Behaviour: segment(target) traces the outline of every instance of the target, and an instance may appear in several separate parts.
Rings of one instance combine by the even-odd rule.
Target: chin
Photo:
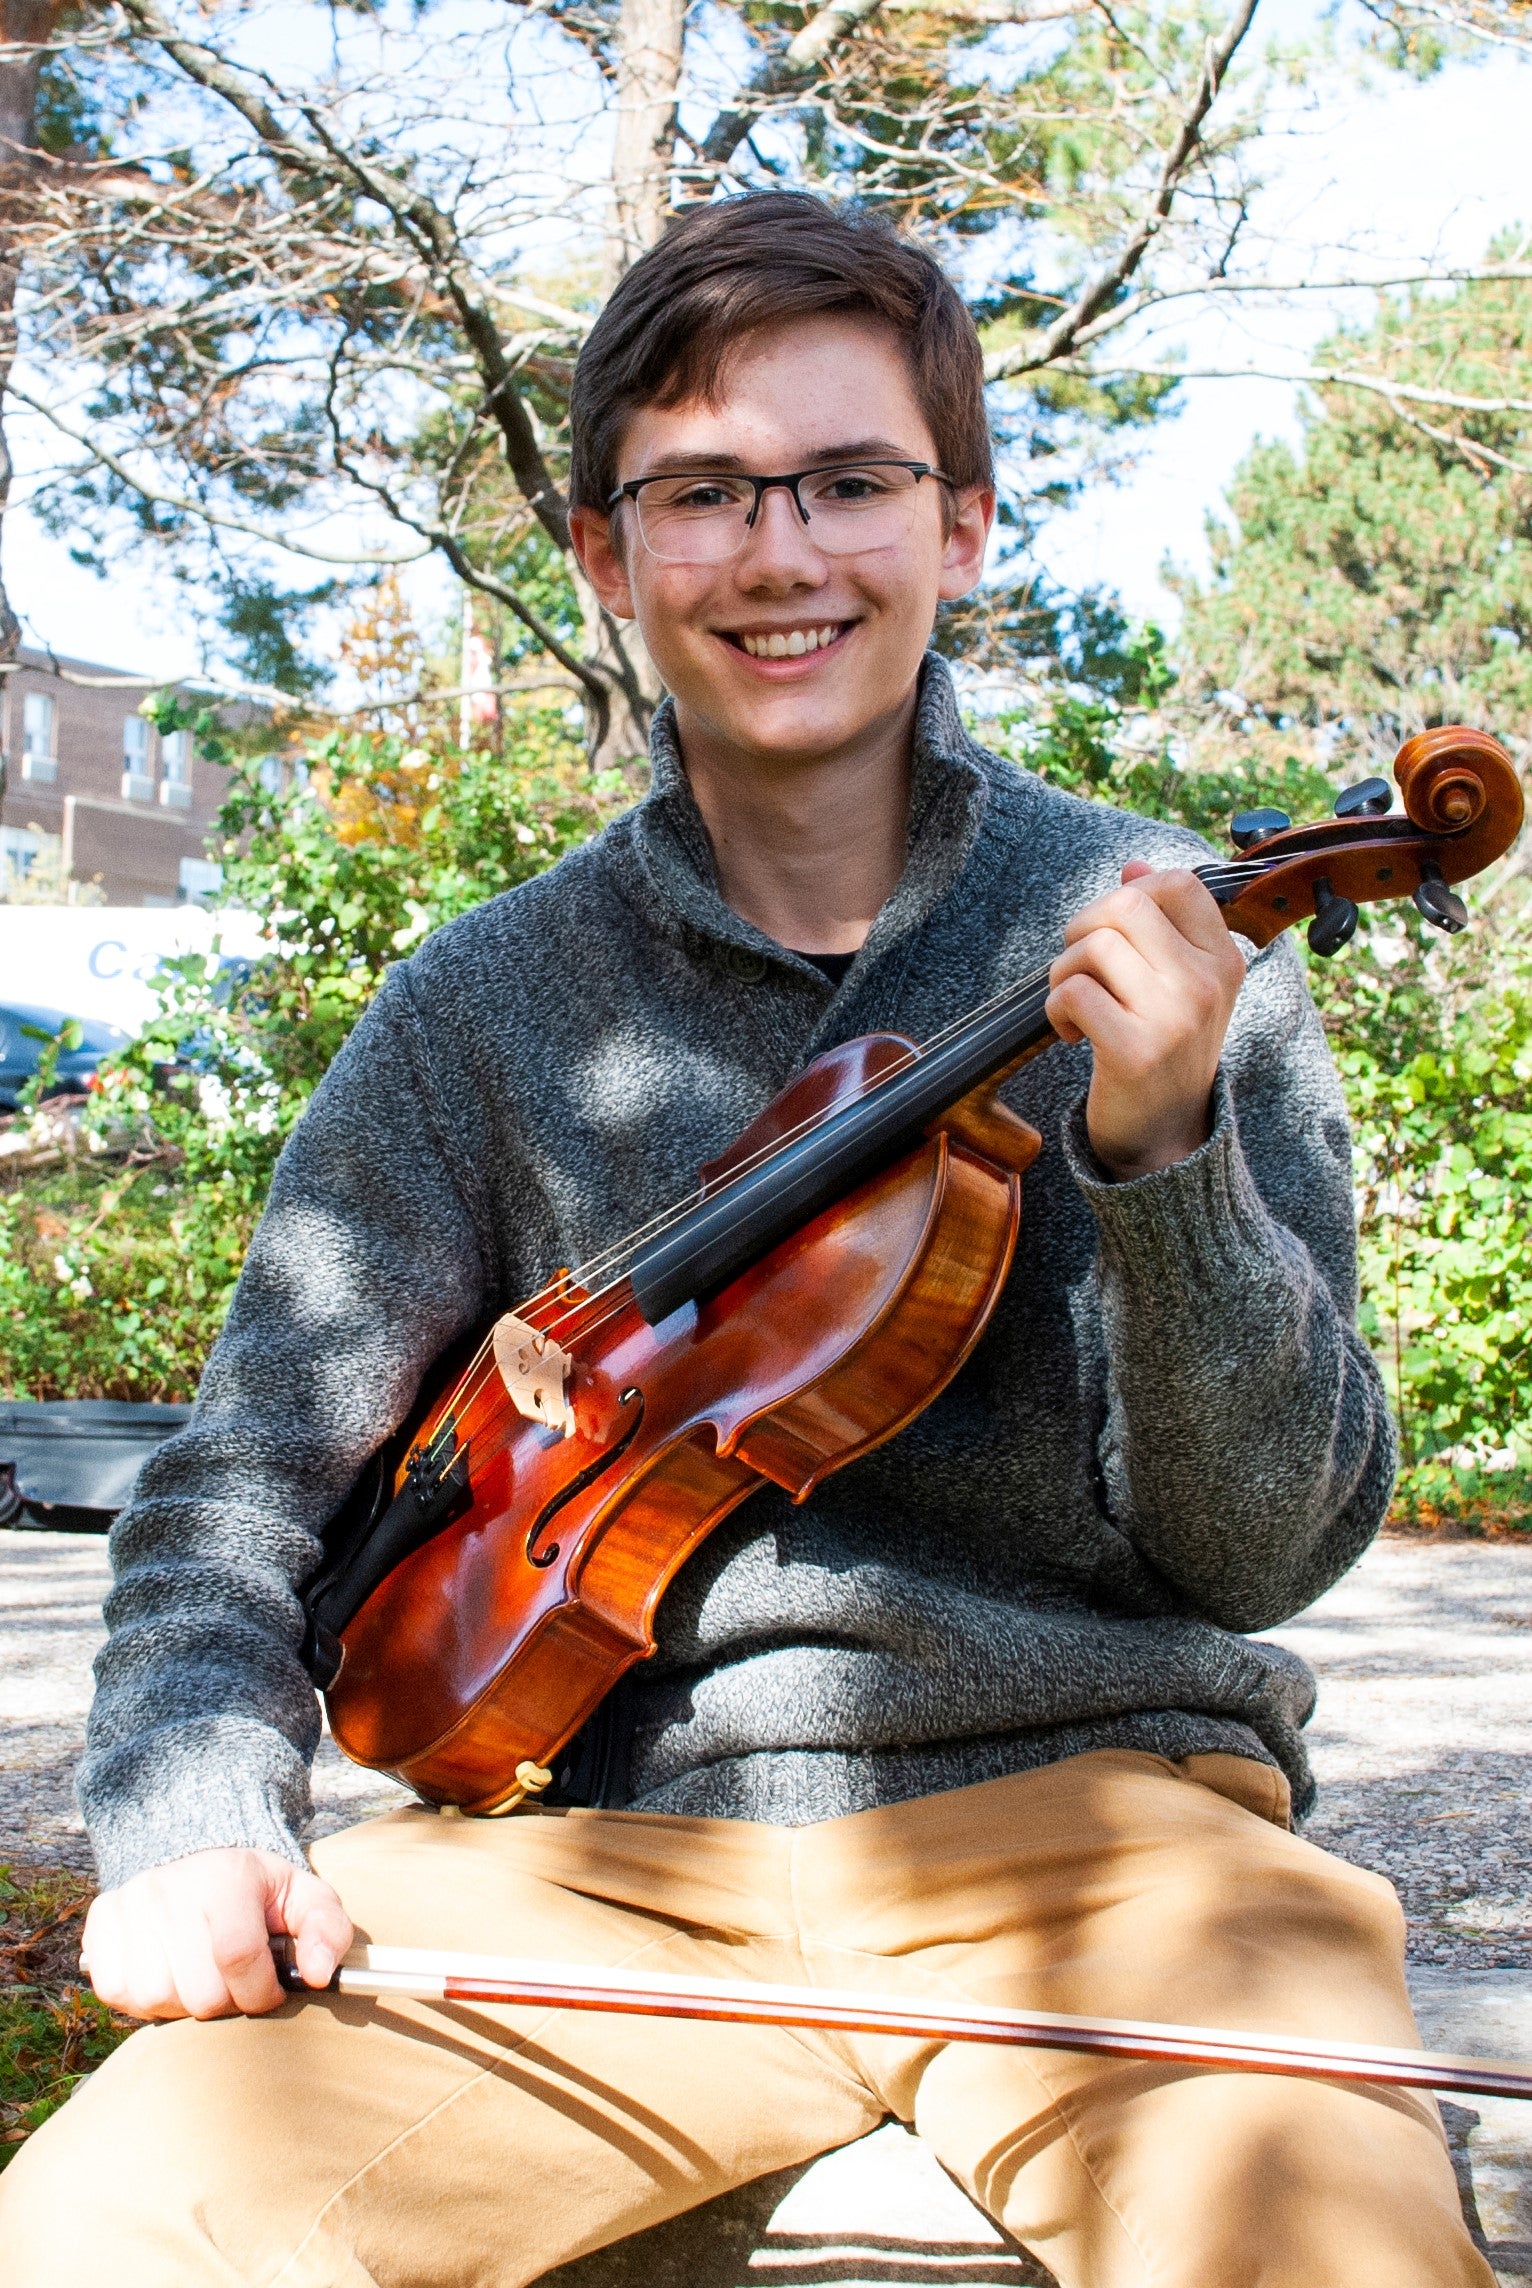
[[[731,703],[715,717],[726,737],[740,749],[764,756],[803,757],[835,750],[856,739],[884,713],[884,707],[870,696],[863,705],[842,694],[757,695],[744,705],[731,696]]]

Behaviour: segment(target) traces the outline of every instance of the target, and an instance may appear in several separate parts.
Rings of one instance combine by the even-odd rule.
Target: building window
[[[51,783],[56,779],[57,771],[55,744],[56,709],[54,699],[47,693],[28,691],[23,696],[23,778],[32,782]]]
[[[223,869],[217,862],[183,856],[179,863],[179,901],[189,903],[205,903],[217,897],[222,887]]]
[[[0,829],[0,898],[11,899],[26,881],[37,861],[41,848],[41,836],[35,831],[6,826]]]
[[[150,724],[140,715],[130,715],[123,720],[123,763],[122,796],[124,800],[150,802],[154,797],[154,786],[150,754]]]
[[[161,743],[160,803],[166,807],[184,809],[190,808],[192,800],[191,774],[192,754],[191,733],[184,728],[165,735]]]

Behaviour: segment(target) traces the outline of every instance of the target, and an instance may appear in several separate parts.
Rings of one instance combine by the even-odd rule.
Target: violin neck
[[[629,1272],[634,1297],[645,1318],[653,1325],[686,1303],[705,1300],[819,1212],[917,1146],[941,1115],[964,1097],[1055,1037],[1043,1012],[1048,990],[1045,972],[959,1023],[919,1056],[707,1198],[636,1255]]]
[[[645,1319],[654,1324],[688,1303],[704,1301],[826,1207],[918,1145],[943,1113],[988,1081],[1055,1040],[1044,1011],[1049,989],[1046,968],[1004,992],[947,1030],[910,1062],[701,1201],[634,1256],[629,1273],[634,1298]],[[1243,867],[1214,864],[1196,870],[1222,905],[1250,878],[1249,862]]]

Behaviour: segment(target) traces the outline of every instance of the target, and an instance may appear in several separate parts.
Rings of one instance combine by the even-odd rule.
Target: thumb
[[[1121,879],[1125,885],[1157,871],[1148,861],[1135,858],[1126,862],[1122,868]]]
[[[354,1940],[353,1926],[336,1891],[309,1868],[285,1865],[277,1896],[272,1901],[276,1926],[293,1939],[298,1970],[306,1986],[324,1988]]]

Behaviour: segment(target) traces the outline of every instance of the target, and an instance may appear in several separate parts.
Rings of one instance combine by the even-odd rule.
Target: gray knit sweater
[[[840,988],[725,907],[665,710],[658,721],[648,799],[556,869],[442,928],[386,980],[286,1148],[228,1320],[186,1429],[155,1453],[111,1539],[115,1575],[80,1790],[106,1884],[188,1851],[238,1843],[298,1856],[319,1710],[300,1661],[297,1586],[316,1562],[316,1535],[446,1344],[667,1205],[812,1054],[871,1029],[923,1038],[1056,951],[1066,919],[1136,855],[1171,864],[1206,855],[1186,833],[1064,795],[976,748],[962,730],[946,670],[928,662],[920,704],[907,870]],[[1294,950],[1285,940],[1252,960],[1227,1043],[1211,1140],[1174,1169],[1115,1185],[1092,1159],[1081,1117],[1089,1049],[1054,1047],[1005,1090],[1046,1141],[1027,1182],[1019,1253],[1000,1307],[969,1363],[925,1415],[796,1510],[772,1488],[751,1499],[702,1546],[663,1602],[658,1656],[641,1672],[631,1802],[663,1811],[798,1823],[991,1777],[1099,1746],[1231,1751],[1281,1766],[1301,1807],[1313,1794],[1301,1737],[1314,1689],[1300,1661],[1249,1636],[1307,1604],[1352,1563],[1377,1528],[1392,1484],[1393,1448],[1380,1382],[1354,1327],[1354,1238],[1343,1103]]]

